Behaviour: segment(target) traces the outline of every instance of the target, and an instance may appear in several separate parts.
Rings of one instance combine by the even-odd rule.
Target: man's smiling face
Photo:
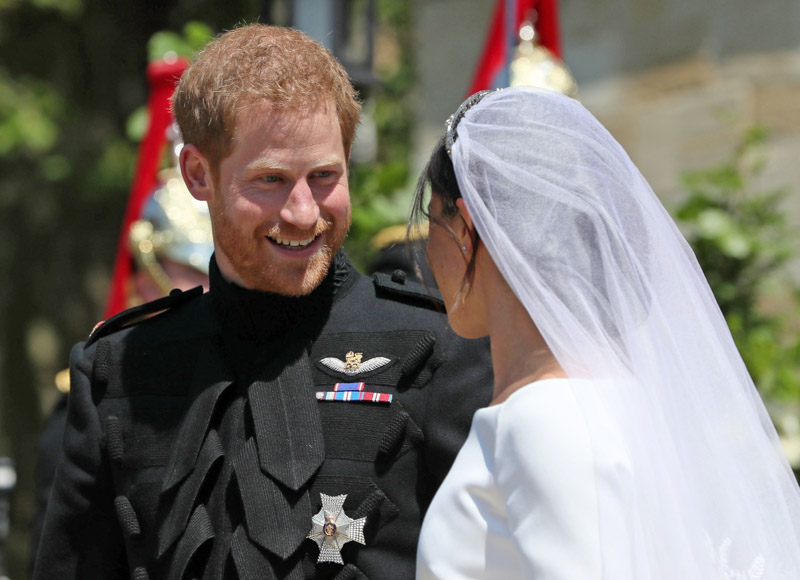
[[[350,204],[346,158],[336,111],[332,102],[298,110],[273,108],[269,105],[249,107],[238,113],[232,154],[221,161],[213,179],[213,190],[208,200],[212,221],[217,262],[223,275],[243,287],[287,295],[305,295],[314,290],[324,278],[334,256],[342,244],[350,225]]]

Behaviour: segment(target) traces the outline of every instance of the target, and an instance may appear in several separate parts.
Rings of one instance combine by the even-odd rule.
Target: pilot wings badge
[[[374,357],[362,362],[363,353],[350,351],[345,356],[345,362],[335,357],[327,357],[320,360],[319,363],[330,369],[343,374],[353,376],[369,372],[385,366],[391,362],[390,358],[382,357]]]

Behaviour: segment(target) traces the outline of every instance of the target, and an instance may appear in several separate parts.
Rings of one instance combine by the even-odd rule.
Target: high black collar
[[[210,263],[209,278],[211,296],[217,318],[224,333],[245,340],[272,341],[300,333],[304,334],[322,326],[327,319],[332,306],[356,280],[356,270],[341,250],[334,258],[328,273],[320,285],[307,296],[294,297],[243,288],[226,280],[222,275],[213,256]]]

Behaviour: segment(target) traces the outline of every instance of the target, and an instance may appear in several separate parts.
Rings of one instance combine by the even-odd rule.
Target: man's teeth
[[[271,238],[276,244],[289,247],[303,247],[307,246],[314,241],[316,236],[314,236],[304,240],[290,240],[281,238],[277,238],[271,237]]]

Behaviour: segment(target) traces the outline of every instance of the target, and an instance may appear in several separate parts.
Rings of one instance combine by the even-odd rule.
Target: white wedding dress
[[[568,378],[534,382],[517,391],[503,403],[477,412],[467,441],[425,516],[418,553],[419,579],[568,580],[800,580],[800,491],[772,424],[694,254],[658,198],[620,145],[580,103],[563,95],[522,87],[493,92],[465,102],[448,122],[445,140],[460,191],[482,244],[535,325]]]
[[[624,505],[630,467],[620,436],[607,419],[601,404],[591,406],[594,439],[590,439],[585,414],[588,408],[577,401],[587,389],[598,389],[598,383],[571,379],[549,379],[529,384],[511,395],[504,403],[476,411],[469,435],[452,468],[435,497],[423,522],[418,554],[418,579],[511,579],[566,580],[605,578],[624,579],[633,578],[627,564],[633,546],[624,517],[626,509],[612,509]],[[602,562],[600,535],[614,538],[620,557]],[[600,423],[608,428],[598,430]]]

